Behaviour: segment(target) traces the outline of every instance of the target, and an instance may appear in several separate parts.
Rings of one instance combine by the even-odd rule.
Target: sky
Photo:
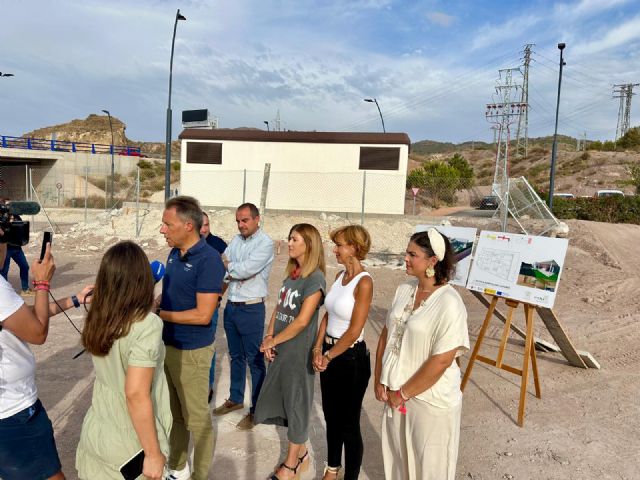
[[[558,41],[565,44],[558,132],[564,134],[602,140],[615,138],[619,99],[612,98],[613,84],[640,83],[640,3],[636,0],[500,0],[397,1],[391,0],[231,0],[135,1],[3,0],[0,27],[0,71],[16,76],[0,78],[0,135],[20,135],[38,128],[84,118],[105,108],[127,125],[127,137],[140,141],[165,141],[171,41],[177,8],[188,19],[177,24],[173,70],[172,107],[172,139],[181,132],[181,111],[206,107],[223,128],[274,126],[279,112],[281,129],[305,131],[382,131],[381,120],[375,105],[362,100],[376,97],[388,132],[406,132],[414,142],[426,139],[455,142],[474,140],[492,141],[493,135],[485,115],[485,104],[495,102],[500,69],[522,67],[524,44],[533,44],[529,74],[529,137],[553,134],[558,83],[559,56]],[[640,99],[636,97],[631,112],[631,126],[640,124]],[[522,73],[513,72],[514,83],[522,84]],[[520,97],[520,90],[512,90],[512,98]]]

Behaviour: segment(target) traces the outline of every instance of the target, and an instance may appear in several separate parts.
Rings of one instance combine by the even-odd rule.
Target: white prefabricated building
[[[235,207],[245,201],[260,205],[262,192],[266,192],[265,209],[278,210],[340,212],[359,212],[385,214],[404,214],[406,183],[410,139],[406,133],[310,132],[252,130],[246,129],[186,129],[181,134],[181,194],[194,196],[205,206]],[[269,173],[265,178],[264,171],[268,163]]]

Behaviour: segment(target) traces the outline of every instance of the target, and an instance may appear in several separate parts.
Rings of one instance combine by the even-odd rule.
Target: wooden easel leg
[[[533,347],[533,309],[530,305],[525,304],[526,331],[525,348],[523,363],[521,384],[519,408],[518,413],[518,425],[523,428],[524,422],[524,418],[529,368],[529,360],[531,356],[531,351]]]
[[[484,321],[477,338],[473,351],[471,355],[465,372],[461,384],[461,391],[464,391],[467,382],[472,370],[475,360],[478,355],[481,344],[498,301],[499,297],[494,296],[491,302],[486,315]]]
[[[505,350],[509,335],[512,321],[513,313],[518,304],[517,302],[506,301],[509,308],[506,319],[504,325],[503,333],[501,339],[496,360],[496,368],[502,368],[502,362],[504,355]]]
[[[537,358],[536,349],[535,347],[531,349],[531,356],[532,370],[534,381],[536,396],[537,398],[541,399],[541,391],[538,372],[537,363]],[[533,325],[534,318],[533,311],[533,307],[530,307],[531,311],[531,322]]]

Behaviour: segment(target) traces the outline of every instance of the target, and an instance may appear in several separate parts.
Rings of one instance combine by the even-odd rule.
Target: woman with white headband
[[[377,399],[385,403],[382,427],[382,441],[385,478],[397,480],[453,480],[455,475],[460,427],[462,394],[460,390],[460,370],[454,359],[469,349],[466,309],[460,296],[447,282],[452,278],[455,267],[453,253],[449,240],[432,227],[428,232],[419,232],[412,236],[406,249],[405,262],[407,274],[416,278],[399,286],[380,335],[376,355],[375,378],[375,394]]]

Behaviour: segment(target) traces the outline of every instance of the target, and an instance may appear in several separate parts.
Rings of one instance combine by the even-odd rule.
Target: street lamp
[[[9,73],[4,73],[0,72],[0,77],[13,77],[14,75],[15,74]]]
[[[180,14],[179,8],[176,13],[172,41],[170,63],[169,88],[168,103],[166,125],[166,153],[165,176],[165,201],[169,199],[170,193],[171,156],[171,140],[172,120],[171,101],[172,79],[173,60],[175,39],[178,20],[186,20],[186,17]]]
[[[372,98],[364,98],[366,99],[362,99],[366,102],[375,103],[376,106],[379,112],[379,113],[381,120],[383,131],[385,134],[386,132],[385,126],[382,114],[378,103],[376,98],[370,99]]]
[[[266,124],[267,128],[268,133],[270,131],[269,128],[269,122],[267,121],[263,121],[264,124]]]
[[[114,205],[113,201],[114,193],[114,149],[115,147],[114,142],[114,138],[112,124],[112,119],[109,110],[102,110],[102,112],[108,115],[111,134],[111,146],[110,150],[111,154],[111,170],[110,193],[110,198],[109,202],[110,208]]]
[[[548,201],[549,209],[552,210],[553,206],[554,183],[555,175],[555,169],[557,149],[557,135],[558,125],[559,107],[563,66],[566,64],[563,60],[563,51],[566,46],[565,43],[558,43],[557,47],[560,51],[559,70],[557,101],[555,119],[555,126],[552,150],[550,172],[550,176],[549,197]]]

